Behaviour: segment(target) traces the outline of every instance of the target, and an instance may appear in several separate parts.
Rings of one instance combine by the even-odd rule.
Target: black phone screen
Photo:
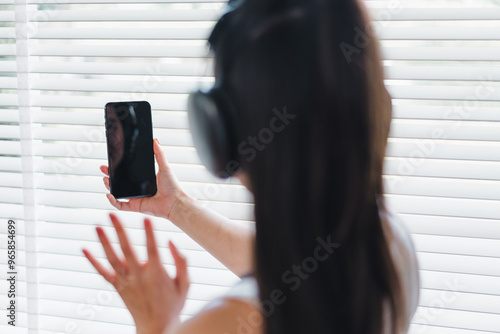
[[[110,187],[111,194],[116,198],[124,198],[153,196],[157,190],[154,160],[151,106],[147,101],[136,101],[132,102],[110,102],[105,105],[105,117]]]

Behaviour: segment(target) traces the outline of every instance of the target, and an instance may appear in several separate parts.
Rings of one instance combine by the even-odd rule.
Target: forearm
[[[204,206],[197,200],[187,195],[183,195],[177,201],[173,207],[168,218],[171,221],[233,272],[240,277],[252,271],[253,261],[253,246],[255,235],[254,231],[246,227],[237,225],[225,217]]]

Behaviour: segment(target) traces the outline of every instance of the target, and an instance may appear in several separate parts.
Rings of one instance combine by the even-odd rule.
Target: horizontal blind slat
[[[384,66],[386,78],[396,80],[425,80],[460,81],[484,81],[490,78],[500,78],[500,67],[498,66],[460,66],[425,66],[421,65],[415,66],[387,65]]]
[[[106,148],[103,143],[86,143],[83,145],[82,143],[74,144],[70,142],[58,144],[46,143],[36,143],[34,146],[35,155],[41,157],[57,157],[66,158],[65,164],[55,163],[55,171],[69,169],[79,164],[82,159],[100,159],[105,160],[107,157]],[[201,164],[197,153],[193,147],[171,147],[164,147],[164,151],[169,158],[169,161],[181,163]],[[0,152],[3,152],[3,146],[0,142]]]
[[[389,182],[393,186],[397,186],[400,182],[404,182],[407,176],[416,176],[450,178],[466,179],[485,180],[500,180],[500,162],[492,161],[456,160],[430,159],[420,160],[418,156],[413,157],[415,158],[401,157],[402,158],[388,157],[385,158],[384,170]]]
[[[58,73],[81,74],[124,75],[138,75],[179,76],[204,76],[209,62],[204,60],[199,62],[194,61],[189,63],[166,63],[162,62],[144,63],[135,63],[129,62],[125,63],[114,63],[108,62],[104,63],[96,62],[73,62],[69,63],[61,62],[32,62],[32,73]]]
[[[445,300],[449,303],[444,303],[439,305],[445,305],[441,308],[462,311],[470,311],[482,313],[486,313],[499,314],[500,312],[499,304],[500,306],[500,296],[487,295],[483,294],[473,294],[461,292],[457,292],[446,290],[438,290],[422,289],[419,298],[419,306],[435,308],[437,301]]]
[[[500,20],[500,8],[495,7],[479,8],[480,7],[456,8],[451,7],[449,8],[442,7],[430,8],[404,8],[405,3],[401,2],[402,8],[390,10],[389,3],[386,3],[385,8],[382,4],[380,8],[370,8],[370,12],[373,19],[383,22],[389,21],[455,21],[490,20]],[[365,2],[368,4],[371,2]]]
[[[3,123],[19,123],[19,115],[17,110],[10,109],[0,109],[0,122]]]
[[[15,204],[22,204],[23,202],[23,193],[21,188],[14,187],[0,186],[0,203]]]
[[[123,58],[130,57],[161,58],[165,57],[182,58],[203,58],[207,56],[207,48],[203,45],[188,45],[182,46],[174,45],[170,46],[134,45],[125,46],[121,45],[112,46],[104,45],[71,45],[71,46],[59,44],[53,45],[33,45],[30,52],[31,56],[41,56],[92,57],[108,57]],[[11,47],[4,47],[0,45],[0,53],[6,52],[7,55],[15,55],[15,50]]]
[[[36,107],[69,108],[89,108],[103,110],[106,103],[111,100],[116,101],[130,100],[131,96],[133,96],[132,91],[131,94],[120,95],[122,94],[116,94],[111,97],[85,96],[77,96],[79,95],[69,96],[61,95],[56,98],[48,95],[36,95],[32,96],[32,106]],[[176,111],[181,110],[185,110],[187,105],[187,96],[178,95],[176,96],[172,96],[167,99],[155,98],[148,99],[151,105],[153,110],[171,110]]]
[[[113,210],[113,208],[105,198],[104,194],[80,193],[76,193],[48,190],[40,191],[38,203],[41,205],[66,208],[82,209],[87,208],[92,209],[109,210]],[[208,206],[213,208],[220,213],[230,219],[251,220],[253,216],[252,208],[250,203],[234,202],[211,201],[207,202]],[[22,196],[16,197],[18,201],[22,200]],[[11,197],[9,200],[13,200]],[[204,198],[199,199],[204,200]]]
[[[135,334],[136,330],[135,326],[109,322],[101,322],[85,320],[79,320],[73,317],[69,318],[38,314],[38,318],[39,330],[52,334],[55,332],[63,333],[67,333],[68,329],[69,328],[87,333],[102,334],[116,333],[125,334]]]
[[[2,95],[0,101],[0,106],[15,107],[19,106],[18,105],[18,98],[16,94],[14,94],[2,93]],[[1,44],[0,47],[1,49]],[[1,50],[0,53],[1,55]]]
[[[170,80],[160,79],[156,81],[150,78],[149,81],[141,80],[132,81],[132,80],[76,79],[65,79],[61,80],[51,79],[32,80],[32,90],[49,90],[66,91],[89,92],[102,92],[125,93],[133,92],[142,87],[147,87],[148,93],[186,94],[198,88],[207,87],[212,84],[211,80],[204,80],[205,82],[197,80]],[[3,82],[0,81],[0,88]]]
[[[0,172],[0,185],[4,190],[6,187],[11,188],[22,188],[23,184],[22,175],[21,173],[12,173]]]
[[[0,28],[0,39],[11,39],[15,38],[15,32],[14,28]],[[1,14],[0,16],[0,23],[1,21]]]
[[[400,138],[427,138],[432,139],[434,133],[441,132],[445,134],[446,139],[455,140],[471,140],[500,141],[500,122],[474,122],[462,120],[459,124],[453,120],[430,121],[416,120],[393,120],[392,123],[390,136]]]
[[[72,127],[47,126],[34,129],[34,139],[49,140],[53,140],[76,141],[94,143],[105,143],[105,138],[104,129]],[[187,130],[181,129],[177,130],[171,129],[167,130],[159,129],[154,132],[154,136],[158,138],[163,145],[172,146],[193,146],[191,135]],[[0,130],[3,128],[9,129],[11,133],[0,134],[0,137],[11,138],[19,138],[19,136],[16,137],[15,126],[0,126]],[[7,137],[8,134],[12,137]]]
[[[491,334],[491,331],[485,331],[469,330],[457,328],[440,326],[425,324],[419,323],[421,324],[411,324],[409,329],[408,334],[418,334],[424,332],[427,334]]]
[[[73,235],[73,230],[80,230],[80,235],[84,235],[84,232],[89,233],[93,232],[87,228],[91,224],[109,221],[108,210],[90,209],[86,209],[79,210],[86,215],[75,215],[75,210],[68,208],[57,208],[55,211],[53,207],[37,206],[40,221],[47,221],[46,226],[54,228],[53,231],[56,235],[47,235],[57,237],[65,237],[57,228],[64,228],[64,233],[68,233],[68,238],[74,238],[78,239],[78,235]],[[142,218],[142,214],[130,212],[125,217],[121,217],[127,224],[127,226],[139,229],[143,229]],[[169,223],[167,224],[156,224],[156,230],[159,231],[179,232],[179,229]],[[233,219],[232,223],[241,226],[251,227],[254,223],[250,220],[241,220]],[[252,205],[240,205],[241,209],[252,210]],[[209,203],[202,202],[209,208]],[[102,201],[106,201],[105,195]]]
[[[76,247],[72,244],[76,241],[67,239],[53,238],[40,238],[39,247],[38,252],[51,258],[54,256],[71,256],[82,257],[81,245]],[[184,255],[188,260],[190,266],[203,268],[222,269],[226,269],[226,267],[206,252],[202,250],[194,250],[183,248],[182,251]],[[167,245],[167,240],[162,239],[158,239],[158,247],[163,263],[172,265],[175,263],[169,254],[169,252]],[[84,247],[97,257],[104,259],[106,257],[101,244],[97,240],[93,242],[86,242]],[[147,251],[144,242],[139,245],[134,245],[136,251],[140,260],[144,262],[147,258]],[[73,259],[71,258],[62,258],[60,259]],[[23,246],[21,242],[19,246]]]
[[[21,158],[19,157],[10,157],[0,156],[0,171],[14,171],[21,172],[22,170]]]
[[[468,100],[472,97],[477,97],[478,87],[444,86],[430,86],[416,85],[398,86],[389,84],[387,87],[393,99],[409,99],[438,100],[442,101],[447,100]],[[480,91],[481,101],[500,101],[500,91],[499,87],[483,86]]]
[[[385,196],[387,200],[396,212],[410,214],[419,214],[424,212],[429,215],[456,217],[471,218],[500,219],[500,208],[497,201],[489,200],[464,199],[435,197],[425,196],[395,195],[390,194]]]
[[[495,122],[500,121],[500,114],[497,107],[485,106],[479,106],[479,103],[477,108],[473,107],[476,100],[471,96],[467,95],[464,102],[442,106],[430,104],[431,105],[401,105],[395,104],[393,107],[393,118],[416,119],[456,120],[459,121],[465,120],[470,121],[484,121]],[[468,104],[472,101],[472,105]]]
[[[500,142],[468,141],[462,141],[454,140],[454,141],[439,139],[422,139],[418,140],[398,138],[390,138],[388,144],[387,155],[391,157],[408,157],[409,154],[419,158],[423,157],[437,159],[471,160],[482,161],[500,161]]]
[[[378,38],[382,40],[420,40],[424,41],[437,40],[488,40],[493,41],[500,40],[500,29],[489,28],[459,27],[417,27],[413,28],[395,27],[388,27],[378,30]]]
[[[75,28],[64,30],[57,28],[39,28],[34,34],[30,36],[33,39],[56,39],[79,40],[97,40],[104,39],[127,40],[207,40],[211,29],[207,28],[193,28],[171,29],[147,28],[123,28],[117,29],[107,28]]]
[[[1,11],[0,12],[0,22],[13,22],[15,19],[14,12],[12,11],[3,10]],[[12,4],[12,2],[11,0],[9,4]]]
[[[386,193],[393,194],[427,196],[453,198],[476,199],[495,200],[500,201],[500,181],[466,180],[447,178],[434,178],[407,176],[400,182],[396,183],[389,177],[384,177],[384,183],[386,187]]]
[[[1,218],[10,219],[23,219],[24,217],[24,209],[22,204],[20,203],[13,203],[15,204],[9,203],[2,203],[0,200],[0,216]]]
[[[487,257],[495,257],[500,258],[500,240],[488,239],[478,239],[471,237],[454,237],[430,235],[413,235],[414,242],[416,246],[417,251],[431,253],[440,253],[454,255],[463,255]]]
[[[20,137],[20,130],[18,125],[0,125],[0,139],[19,139]]]
[[[180,3],[186,4],[193,3],[193,4],[200,3],[224,3],[220,0],[190,0],[186,1],[178,0],[150,0],[146,1],[132,0],[28,0],[27,3],[30,4],[71,4],[69,5],[76,4],[145,4]]]
[[[0,44],[0,55],[5,56],[15,56],[16,54],[16,48],[15,44]]]
[[[449,254],[427,253],[420,252],[417,253],[419,261],[420,267],[423,270],[429,270],[468,274],[484,275],[487,276],[500,277],[500,258],[471,256]]]
[[[72,287],[60,285],[48,284],[45,283],[40,285],[40,298],[60,300],[63,301],[75,301],[85,303],[89,295],[96,295],[101,294],[100,287]],[[221,295],[229,289],[224,287],[205,285],[192,283],[188,292],[188,298],[192,300],[205,301],[209,301],[214,298]],[[113,298],[108,305],[114,305],[118,306],[120,298],[117,292],[110,289],[107,289],[105,293],[117,298]],[[89,301],[90,306],[94,304]]]
[[[472,238],[478,238],[479,240],[488,239],[500,239],[500,225],[497,220],[491,219],[468,218],[447,216],[430,215],[421,213],[413,214],[400,214],[400,215],[406,225],[413,234],[417,234],[441,236],[450,236]]]
[[[455,273],[436,271],[421,270],[420,274],[421,280],[421,287],[425,289],[446,290],[457,292],[461,292],[482,294],[500,296],[500,277]]]
[[[39,283],[46,283],[66,285],[70,284],[72,285],[85,287],[92,286],[103,279],[88,262],[88,272],[72,271],[40,267],[39,272]],[[197,268],[190,268],[190,278],[193,283],[207,284],[219,286],[230,286],[237,282],[239,278],[227,270],[221,273],[221,270],[212,270]],[[175,272],[175,266],[165,266],[170,273]],[[82,258],[82,262],[86,259]]]
[[[114,22],[118,21],[131,22],[145,21],[150,22],[156,21],[160,22],[177,21],[214,21],[218,19],[222,12],[220,9],[212,8],[214,9],[198,9],[184,10],[180,9],[162,10],[126,10],[128,9],[103,11],[97,10],[45,10],[33,12],[28,14],[32,22]]]
[[[103,186],[102,177],[73,177],[57,175],[36,175],[35,178],[37,189],[52,190],[60,191],[59,194],[62,195],[67,192],[69,197],[76,193],[75,196],[82,195],[86,192],[93,193],[92,196],[96,193],[103,194],[108,192]],[[213,200],[241,203],[252,203],[253,198],[247,190],[243,186],[237,185],[229,185],[206,183],[185,182],[181,179],[182,188],[188,193],[196,193],[197,190],[202,195],[204,190],[210,190],[210,194]],[[3,175],[11,176],[13,180],[7,182],[14,185],[14,177],[19,177],[20,173],[0,173],[0,177]]]
[[[69,112],[63,111],[39,111],[33,115],[33,123],[50,124],[73,125],[79,125],[83,127],[87,125],[99,126],[101,130],[104,129],[104,111],[103,108],[97,112],[89,112],[73,111]],[[186,112],[156,112],[156,104],[152,111],[153,113],[152,118],[154,130],[166,128],[171,129],[188,129],[189,127],[188,120]],[[2,114],[0,111],[0,119],[2,119]]]
[[[383,59],[390,60],[434,60],[457,61],[500,61],[500,48],[486,47],[429,47],[388,47],[382,48]]]
[[[426,307],[420,307],[417,311],[413,319],[414,323],[418,323],[419,317],[424,325],[431,324],[433,325],[446,326],[464,329],[475,330],[480,330],[494,332],[500,331],[500,315],[494,314],[465,311],[447,310],[442,310],[442,312],[439,316],[432,319],[426,319],[425,315],[430,313],[431,309]]]
[[[6,141],[0,140],[0,155],[19,155],[21,154],[21,150],[20,143],[17,141]]]
[[[17,66],[16,62],[12,61],[7,61],[4,60],[0,61],[0,72],[7,73],[12,73],[16,72]]]

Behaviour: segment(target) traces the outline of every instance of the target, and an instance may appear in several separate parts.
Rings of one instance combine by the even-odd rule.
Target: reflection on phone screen
[[[144,102],[130,102],[108,103],[106,107],[106,129],[111,193],[117,198],[151,196],[156,193],[156,179],[154,165],[151,112],[149,103]]]

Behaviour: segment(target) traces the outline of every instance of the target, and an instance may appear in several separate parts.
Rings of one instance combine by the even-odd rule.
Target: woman
[[[139,265],[116,216],[111,216],[119,237],[125,257],[123,261],[113,253],[104,233],[98,228],[98,233],[114,272],[107,271],[85,250],[86,255],[100,273],[115,286],[133,315],[139,333],[259,333],[274,334],[307,333],[384,334],[406,333],[418,302],[419,279],[417,262],[410,236],[401,223],[386,207],[383,196],[382,168],[391,117],[390,99],[385,89],[379,48],[375,37],[368,27],[368,18],[361,1],[348,0],[300,1],[247,0],[219,21],[209,41],[215,53],[217,78],[234,104],[233,126],[238,168],[235,174],[254,195],[256,232],[236,228],[224,218],[204,208],[182,191],[170,170],[157,140],[154,147],[159,166],[157,194],[151,198],[133,199],[126,203],[118,202],[108,193],[108,199],[117,209],[145,212],[171,220],[243,279],[225,296],[218,299],[184,324],[178,320],[189,286],[185,258],[170,244],[178,274],[173,280],[166,274],[159,261],[150,221],[145,221],[149,259],[148,263]],[[274,126],[273,139],[265,144],[261,143],[251,152],[246,144],[270,124],[278,112],[284,124]],[[361,31],[364,42],[358,44]]]

